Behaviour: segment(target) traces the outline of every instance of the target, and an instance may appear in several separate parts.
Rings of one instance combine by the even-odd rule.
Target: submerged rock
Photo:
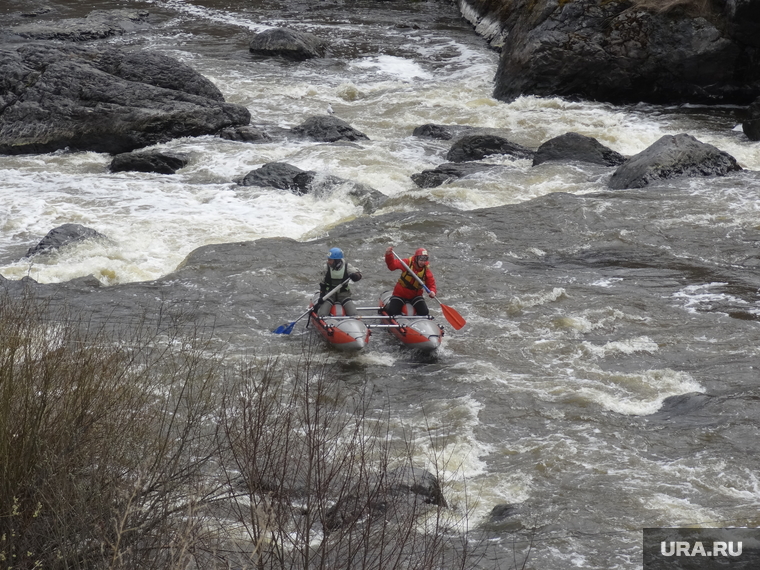
[[[25,257],[29,257],[37,254],[47,253],[60,248],[69,244],[79,242],[90,239],[106,239],[104,235],[91,228],[75,223],[67,223],[51,230],[38,244],[27,251]]]
[[[476,134],[464,136],[455,142],[446,155],[446,159],[451,162],[477,161],[491,155],[501,154],[513,156],[516,158],[532,158],[534,154],[532,150],[510,141],[502,137],[494,135],[488,135]]]
[[[88,47],[42,43],[0,48],[0,154],[43,153],[62,149],[95,151],[116,154],[186,136],[213,134],[225,127],[250,123],[250,113],[243,106],[225,103],[221,92],[207,79],[189,67],[170,57],[150,52],[130,52],[111,47]]]
[[[657,180],[685,177],[708,176],[723,176],[733,171],[742,170],[735,158],[711,145],[699,141],[690,135],[680,134],[675,136],[669,135],[664,136],[642,152],[630,158],[614,172],[608,184],[611,189],[641,188]]]
[[[616,166],[625,162],[626,158],[622,155],[598,142],[595,138],[582,135],[573,132],[569,132],[544,142],[537,150],[533,159],[533,167],[548,161],[573,161],[586,162],[608,166]]]
[[[435,169],[425,170],[419,173],[412,174],[411,177],[415,184],[421,188],[433,188],[452,181],[485,171],[496,169],[502,166],[476,162],[466,162],[464,163],[447,163],[439,165]]]
[[[37,20],[33,22],[12,27],[10,31],[23,38],[39,40],[58,40],[78,42],[100,39],[148,28],[149,11],[141,10],[95,10],[83,18],[73,18],[50,20]],[[39,15],[47,13],[43,10]]]
[[[313,34],[293,30],[285,28],[273,28],[257,34],[250,40],[249,51],[254,54],[264,56],[278,56],[297,61],[320,57],[324,57],[327,43]]]
[[[257,143],[262,143],[271,141],[272,139],[268,132],[258,127],[250,125],[230,127],[221,130],[218,134],[223,139],[242,142]]]
[[[749,139],[753,141],[760,141],[760,98],[758,98],[749,106],[748,113],[748,118],[742,123],[742,130]]]
[[[308,118],[301,124],[291,129],[292,133],[297,136],[307,138],[314,141],[321,142],[328,142],[370,140],[367,136],[354,128],[344,121],[334,116],[327,115],[323,116],[313,116]]]
[[[186,157],[175,154],[152,150],[152,151],[123,153],[117,155],[113,158],[109,168],[113,172],[135,171],[138,172],[153,172],[161,174],[173,174],[178,170],[187,165],[188,161]]]
[[[366,185],[327,174],[322,174],[315,171],[306,171],[286,163],[268,163],[250,172],[237,183],[243,186],[253,186],[270,187],[290,191],[301,196],[308,193],[319,195],[332,193],[342,188],[356,204],[362,206],[365,213],[372,213],[386,201],[387,197],[380,192]]]

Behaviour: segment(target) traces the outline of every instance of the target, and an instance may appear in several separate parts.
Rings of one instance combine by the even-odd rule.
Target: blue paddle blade
[[[287,325],[281,325],[274,330],[273,333],[276,334],[290,334],[292,331],[295,324],[295,321]]]

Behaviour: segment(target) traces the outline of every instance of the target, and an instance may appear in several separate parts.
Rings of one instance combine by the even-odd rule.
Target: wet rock
[[[33,22],[12,27],[10,31],[26,39],[41,40],[56,40],[78,42],[100,39],[148,28],[149,12],[142,10],[124,10],[97,10],[92,12],[85,18],[74,18],[51,20],[37,19]],[[41,15],[46,13],[43,9],[38,11],[33,15]]]
[[[225,103],[222,94],[209,80],[173,58],[150,52],[129,52],[111,47],[88,47],[47,43],[34,43],[0,49],[0,154],[43,153],[62,149],[95,151],[116,154],[186,136],[213,134],[225,127],[250,123],[250,113],[242,106]]]
[[[450,140],[465,133],[474,129],[474,127],[457,125],[445,125],[428,123],[417,127],[413,130],[412,136],[442,140]]]
[[[72,223],[67,223],[51,230],[38,244],[27,251],[25,257],[29,257],[37,254],[47,253],[72,243],[75,243],[90,239],[105,239],[104,235],[91,228],[86,227],[80,224]]]
[[[437,187],[443,184],[481,172],[501,167],[496,165],[474,162],[469,162],[465,163],[448,163],[442,164],[431,170],[425,170],[420,173],[411,174],[412,179],[417,186],[421,188],[430,188]]]
[[[324,57],[327,44],[323,40],[312,34],[285,28],[273,28],[257,34],[250,40],[249,51],[255,55],[268,56],[278,56],[297,61],[320,57]]]
[[[248,173],[239,183],[241,186],[252,186],[271,187],[279,189],[288,190],[300,195],[308,193],[316,172],[312,171],[305,171],[288,163],[266,163],[263,166]]]
[[[573,132],[569,132],[544,142],[537,150],[533,158],[533,166],[550,161],[573,161],[586,162],[608,166],[617,166],[625,162],[626,157],[612,150],[598,142],[595,138],[582,135]]]
[[[305,171],[292,165],[284,163],[268,163],[250,172],[237,183],[243,186],[256,186],[276,188],[293,192],[299,195],[303,195],[309,193],[319,195],[329,194],[341,190],[345,191],[348,197],[358,205],[362,207],[365,213],[371,213],[383,205],[387,198],[384,194],[366,185],[327,174],[322,174],[315,171]]]
[[[748,138],[753,141],[760,141],[760,98],[758,98],[749,106],[747,119],[743,122],[742,127],[743,131]]]
[[[731,172],[741,170],[741,168],[733,157],[711,145],[701,142],[688,134],[665,135],[642,152],[630,158],[614,172],[608,184],[611,189],[640,188],[658,180],[686,177],[709,176],[723,176]]]
[[[10,28],[11,32],[23,38],[35,40],[53,40],[79,42],[105,38],[126,33],[150,28],[149,20],[149,12],[142,10],[95,10],[83,18],[50,19],[37,18],[32,22],[19,25]],[[33,12],[28,12],[21,15],[28,17],[42,16],[52,11],[48,8],[41,8]]]
[[[187,157],[169,153],[154,150],[152,151],[123,153],[117,155],[113,158],[109,168],[113,172],[135,171],[138,172],[152,172],[162,174],[174,174],[178,169],[182,168],[188,164]]]
[[[441,491],[440,483],[435,475],[423,469],[408,467],[388,472],[386,479],[372,478],[368,482],[358,483],[352,491],[337,501],[326,513],[324,524],[326,531],[332,531],[350,524],[366,515],[371,522],[380,518],[393,519],[393,513],[406,512],[406,513],[419,512],[417,504],[420,500],[425,504],[447,507],[447,503]]]
[[[268,142],[272,140],[271,136],[263,129],[250,125],[241,126],[229,127],[221,130],[218,134],[222,139],[237,141],[241,142],[260,143]]]
[[[464,0],[468,10],[476,13],[478,18],[496,19],[504,41],[495,80],[494,97],[508,102],[522,95],[561,96],[619,103],[646,101],[657,103],[748,103],[760,93],[760,68],[756,65],[760,11],[752,0],[725,2],[681,2],[576,0],[569,2],[550,0],[517,0],[508,6],[497,3],[480,3]]]
[[[324,116],[315,116],[307,118],[302,124],[291,129],[292,134],[318,142],[328,142],[370,140],[367,136],[354,128],[344,121],[334,116],[326,115]]]
[[[474,135],[467,135],[461,138],[454,143],[446,155],[446,160],[453,162],[475,161],[480,160],[488,156],[498,154],[508,155],[518,158],[533,158],[534,152],[527,148],[496,135],[485,135],[478,134]]]

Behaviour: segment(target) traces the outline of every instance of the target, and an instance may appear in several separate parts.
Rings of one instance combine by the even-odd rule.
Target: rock
[[[418,137],[435,139],[440,140],[450,140],[456,136],[462,134],[468,130],[472,130],[474,128],[469,126],[449,125],[432,124],[428,124],[420,125],[414,129],[412,135]]]
[[[454,143],[446,155],[446,159],[451,162],[455,162],[476,161],[495,154],[505,154],[513,156],[517,158],[532,158],[534,154],[533,151],[518,144],[511,142],[505,138],[493,135],[477,135],[467,135],[461,138]]]
[[[299,195],[308,193],[313,179],[316,174],[314,171],[305,171],[297,167],[284,163],[266,163],[261,167],[248,173],[239,183],[241,186],[254,186],[271,187],[291,191]]]
[[[319,142],[355,141],[360,140],[370,140],[367,136],[352,127],[344,121],[334,116],[327,115],[323,116],[316,116],[310,117],[300,125],[291,129],[292,134]]]
[[[296,61],[325,56],[326,43],[315,35],[284,28],[273,28],[257,34],[250,40],[249,51],[254,54],[264,56],[279,56]]]
[[[494,97],[508,102],[522,95],[557,96],[622,103],[645,101],[656,103],[727,103],[746,104],[760,94],[760,66],[756,65],[758,54],[760,11],[752,0],[724,2],[659,2],[644,0],[575,0],[571,1],[541,0],[516,0],[508,5],[495,2],[477,10],[481,15],[497,18],[503,31],[504,42],[495,79]],[[471,0],[463,0],[471,8],[484,5]]]
[[[0,154],[43,153],[62,149],[95,151],[116,154],[186,136],[213,134],[225,127],[250,123],[250,113],[242,106],[225,103],[222,95],[212,83],[189,67],[170,57],[150,52],[128,52],[115,48],[36,43],[0,49]]]
[[[594,138],[578,134],[573,132],[569,132],[544,142],[537,150],[533,158],[533,166],[550,161],[573,161],[586,162],[608,166],[617,166],[625,162],[626,158],[622,155],[601,144]]]
[[[188,161],[186,157],[153,150],[155,151],[122,153],[115,156],[110,165],[110,172],[117,172],[132,171],[141,172],[153,172],[161,174],[173,174],[179,169],[187,165]]]
[[[97,10],[92,12],[85,18],[75,18],[51,20],[36,20],[30,23],[12,27],[10,31],[24,38],[38,40],[58,40],[78,42],[105,38],[151,27],[148,23],[149,12],[142,10]],[[38,12],[42,14],[46,12]]]
[[[106,239],[104,235],[95,230],[76,223],[67,223],[51,230],[38,244],[27,251],[25,257],[29,257],[37,254],[48,253],[69,244],[91,239]]]
[[[305,171],[292,165],[284,163],[267,163],[258,169],[251,171],[237,183],[243,186],[256,186],[276,188],[293,192],[299,195],[310,193],[317,194],[328,194],[342,189],[358,205],[362,206],[365,213],[372,213],[386,201],[387,197],[378,191],[368,186],[327,174],[320,174],[314,171]]]
[[[657,180],[685,177],[708,176],[723,176],[733,171],[742,170],[733,157],[711,145],[703,143],[688,134],[680,134],[675,136],[668,135],[664,136],[642,152],[630,158],[615,171],[609,181],[608,186],[613,189],[641,188]]]
[[[749,106],[747,119],[742,124],[742,130],[749,139],[753,141],[760,141],[760,98],[758,98]]]
[[[382,518],[393,519],[393,513],[403,512],[410,513],[420,513],[416,503],[421,499],[423,503],[444,507],[448,506],[441,490],[440,483],[435,475],[423,469],[412,467],[406,467],[389,472],[384,479],[374,477],[365,482],[357,484],[353,490],[342,497],[326,512],[324,522],[325,530],[332,531],[353,523],[361,517],[367,516],[371,522]]]
[[[417,186],[421,188],[433,188],[454,180],[466,177],[470,175],[500,167],[497,165],[473,162],[465,163],[447,163],[439,165],[435,169],[427,170],[410,175],[412,179]]]
[[[271,141],[270,135],[265,131],[257,127],[249,125],[230,127],[220,130],[218,134],[223,139],[243,142],[258,143],[268,142]]]

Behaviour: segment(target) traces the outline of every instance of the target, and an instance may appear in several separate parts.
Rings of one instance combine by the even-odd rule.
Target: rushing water
[[[507,568],[530,535],[520,529],[537,528],[528,567],[630,569],[641,567],[641,528],[661,526],[757,526],[760,494],[759,380],[760,260],[760,145],[748,141],[738,126],[737,109],[631,107],[528,97],[506,104],[490,97],[498,57],[447,2],[257,2],[233,0],[154,0],[127,4],[151,11],[152,29],[108,40],[130,48],[159,50],[186,62],[215,82],[228,101],[246,105],[258,126],[290,128],[331,106],[339,116],[371,139],[354,144],[317,144],[300,141],[252,144],[207,137],[176,140],[160,146],[190,155],[190,164],[173,176],[108,172],[110,157],[96,152],[0,157],[0,274],[12,280],[28,276],[42,283],[58,283],[93,274],[105,287],[89,291],[63,286],[71,302],[126,319],[158,298],[189,306],[199,319],[212,320],[233,354],[297,354],[305,334],[300,324],[289,337],[269,332],[305,311],[328,247],[341,246],[366,277],[354,287],[359,304],[371,304],[395,281],[381,260],[387,244],[406,255],[419,246],[429,247],[441,299],[468,319],[464,330],[447,329],[443,346],[433,358],[406,351],[381,332],[374,333],[368,349],[356,357],[326,350],[346,388],[369,382],[392,407],[395,421],[418,434],[421,466],[429,466],[437,451],[445,460],[450,502],[474,506],[469,525],[493,539],[496,552],[481,564],[486,568]],[[491,160],[506,167],[431,189],[417,189],[409,176],[444,162],[449,142],[411,137],[413,128],[429,122],[503,129],[513,141],[532,148],[569,130],[585,134],[628,156],[639,152],[665,134],[688,133],[733,155],[745,170],[724,178],[672,181],[641,190],[607,191],[611,168],[552,162],[533,168],[527,160]],[[364,183],[390,197],[386,207],[369,217],[340,191],[312,197],[234,184],[237,177],[274,160]],[[331,39],[329,58],[298,63],[251,57],[246,46],[251,34],[275,26],[292,26]],[[92,227],[110,238],[27,259],[22,256],[52,228],[69,221]],[[66,6],[63,16],[82,16],[90,9],[124,7],[125,2]],[[517,504],[512,516],[499,520],[488,514],[497,504]]]

